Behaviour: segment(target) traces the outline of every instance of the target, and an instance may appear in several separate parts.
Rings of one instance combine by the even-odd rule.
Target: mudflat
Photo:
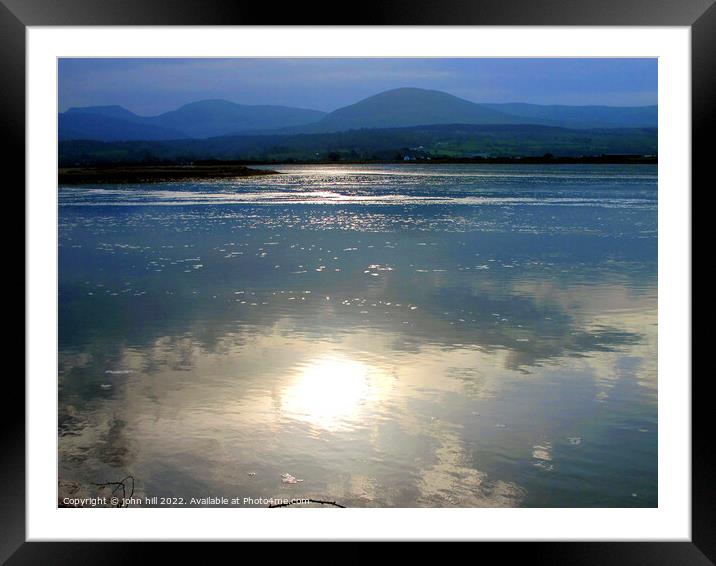
[[[108,183],[141,183],[169,181],[187,179],[228,178],[278,174],[272,170],[251,168],[241,165],[223,165],[189,165],[147,166],[143,165],[123,166],[89,167],[60,168],[58,172],[58,183],[63,184]]]

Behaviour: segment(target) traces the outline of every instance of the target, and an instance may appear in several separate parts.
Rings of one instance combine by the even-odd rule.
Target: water
[[[330,500],[351,507],[630,507],[657,506],[657,179],[655,166],[600,166],[358,165],[354,166],[280,166],[281,176],[167,184],[61,187],[59,194],[59,477],[83,485],[134,476],[137,496],[192,498],[308,498]]]

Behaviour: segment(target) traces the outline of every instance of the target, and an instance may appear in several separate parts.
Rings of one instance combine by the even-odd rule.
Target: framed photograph
[[[144,556],[140,541],[467,541],[530,542],[505,546],[505,555],[544,563],[711,564],[715,561],[713,469],[707,459],[705,385],[691,377],[691,186],[705,176],[706,136],[713,122],[716,11],[711,1],[479,3],[395,3],[322,22],[299,10],[244,9],[213,2],[178,1],[149,7],[126,1],[105,3],[2,0],[3,119],[10,187],[25,186],[26,383],[11,382],[8,399],[25,399],[24,411],[6,419],[3,436],[3,501],[0,558],[10,564],[124,562]]]

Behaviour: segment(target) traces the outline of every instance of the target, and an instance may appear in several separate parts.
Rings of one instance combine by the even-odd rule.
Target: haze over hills
[[[329,113],[319,111],[282,106],[238,104],[224,100],[207,100],[195,102],[156,116],[140,116],[119,106],[102,106],[71,108],[59,116],[59,139],[66,140],[128,141],[186,139],[245,134],[312,134],[364,129],[380,129],[449,124],[513,125],[517,124],[555,126],[579,129],[592,128],[657,128],[657,107],[562,106],[547,106],[517,103],[485,104],[474,103],[444,92],[414,88],[399,88],[380,93]]]
[[[102,113],[84,112],[80,109],[71,108],[65,113],[58,116],[58,124],[59,140],[66,140],[79,139],[109,141],[142,140],[142,141],[178,139],[187,138],[186,134],[180,131],[168,129],[151,123],[142,121],[139,117],[120,107],[101,107],[109,110],[107,114]],[[125,117],[115,117],[114,113]],[[114,112],[115,108],[123,112]]]
[[[320,111],[272,105],[243,105],[223,100],[205,100],[185,105],[178,109],[157,116],[154,120],[160,126],[182,131],[192,138],[202,138],[262,130],[269,130],[311,123],[323,117],[325,113]]]
[[[176,110],[153,116],[140,116],[120,106],[95,106],[69,109],[59,115],[59,139],[86,139],[106,141],[133,140],[157,140],[203,138],[255,131],[271,130],[315,122],[326,114],[322,111],[271,105],[243,105],[223,100],[204,100],[185,105]]]
[[[654,105],[650,106],[624,107],[599,105],[581,106],[553,105],[541,105],[521,103],[489,103],[482,105],[491,109],[525,119],[534,120],[542,120],[553,125],[575,128],[603,128],[607,127],[620,128],[638,128],[649,127],[656,128],[658,121],[658,106]]]
[[[78,115],[84,115],[88,114],[99,115],[119,119],[127,120],[133,122],[141,122],[146,119],[118,105],[107,105],[105,106],[77,107],[70,107],[65,113],[61,113],[60,115],[65,117],[70,116],[74,117]]]

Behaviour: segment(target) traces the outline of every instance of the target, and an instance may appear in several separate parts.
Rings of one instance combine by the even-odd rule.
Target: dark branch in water
[[[328,505],[340,508],[346,508],[345,506],[338,504],[334,501],[316,500],[312,499],[308,499],[307,502],[314,503],[324,505]],[[267,507],[272,508],[287,507],[299,502],[287,502],[289,503],[272,504]],[[306,501],[305,499],[301,501]]]
[[[127,498],[126,487],[127,489],[126,482],[131,479],[131,490],[129,494],[129,498],[131,499],[133,495],[135,487],[135,481],[133,476],[129,475],[119,481],[115,482],[94,483],[93,485],[100,487],[113,487],[111,494],[114,495],[121,487],[123,496],[117,505],[118,508],[124,506],[124,502]]]

